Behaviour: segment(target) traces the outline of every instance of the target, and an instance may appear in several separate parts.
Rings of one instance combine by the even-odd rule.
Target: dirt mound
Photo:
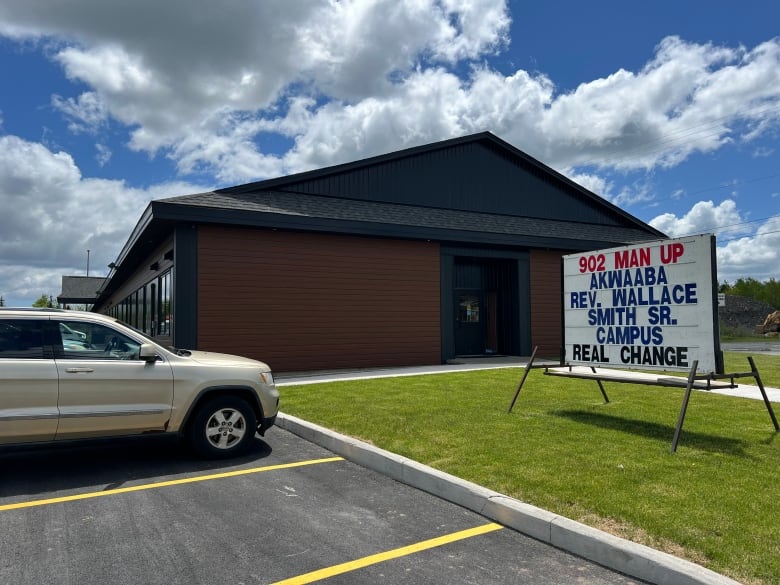
[[[780,330],[780,311],[775,311],[767,316],[763,324],[762,333],[767,334],[772,334],[776,335]]]
[[[757,326],[761,326],[768,315],[774,312],[775,308],[768,304],[749,297],[745,297],[733,295],[726,295],[726,303],[725,307],[719,307],[718,312],[720,327],[734,330],[735,332],[740,331],[746,334],[753,334]]]

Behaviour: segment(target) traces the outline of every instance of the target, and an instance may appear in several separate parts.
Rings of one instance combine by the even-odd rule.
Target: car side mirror
[[[139,359],[143,360],[148,363],[152,363],[156,361],[159,357],[153,345],[148,343],[144,343],[140,345],[139,354]]]

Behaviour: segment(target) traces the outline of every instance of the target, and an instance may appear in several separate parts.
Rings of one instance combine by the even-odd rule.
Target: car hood
[[[271,369],[263,362],[246,357],[220,353],[192,350],[188,350],[188,355],[186,357],[192,360],[205,365],[222,366],[228,366],[233,365],[246,367],[253,366],[266,370]]]

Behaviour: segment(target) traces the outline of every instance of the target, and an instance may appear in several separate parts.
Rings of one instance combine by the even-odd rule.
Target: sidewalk
[[[528,358],[508,356],[503,357],[469,358],[459,359],[451,363],[439,365],[360,369],[307,372],[295,372],[275,374],[277,385],[293,385],[319,383],[333,381],[371,379],[386,377],[398,377],[459,372],[498,368],[522,368],[528,363]]]

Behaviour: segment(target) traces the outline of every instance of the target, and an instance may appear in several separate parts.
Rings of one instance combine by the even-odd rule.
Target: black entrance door
[[[444,361],[460,356],[529,355],[530,335],[530,309],[528,261],[526,256],[507,258],[488,256],[442,255],[442,357]]]
[[[474,290],[466,291],[460,290],[455,293],[455,310],[456,314],[455,333],[455,350],[457,355],[481,355],[485,353],[486,327],[485,329],[486,319],[483,294],[481,290]]]

